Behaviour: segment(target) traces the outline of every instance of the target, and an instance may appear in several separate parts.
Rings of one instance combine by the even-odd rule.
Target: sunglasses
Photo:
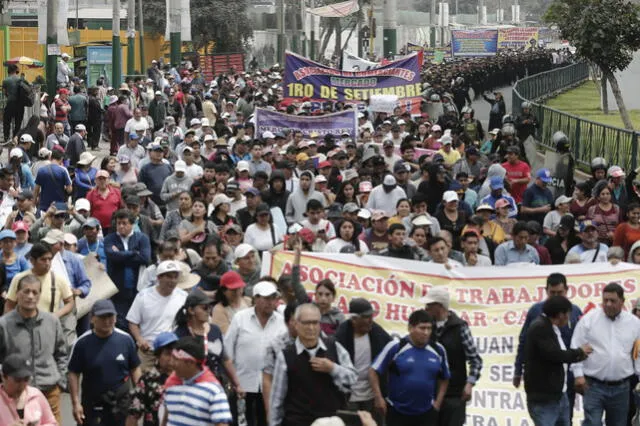
[[[55,214],[54,217],[60,219],[65,219],[69,216],[65,213],[61,213],[59,214]]]

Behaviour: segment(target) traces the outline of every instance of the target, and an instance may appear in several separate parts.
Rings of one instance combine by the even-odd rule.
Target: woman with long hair
[[[162,241],[166,240],[168,231],[177,229],[177,228],[182,221],[190,218],[192,214],[193,198],[190,192],[184,191],[178,195],[178,209],[168,211],[165,219],[162,225],[159,238]]]
[[[336,237],[328,242],[325,247],[324,252],[333,253],[340,253],[346,247],[351,246],[355,252],[368,253],[369,249],[366,243],[358,238],[359,236],[356,230],[360,229],[360,226],[350,219],[344,219],[336,224]]]
[[[210,316],[213,300],[196,287],[187,297],[184,305],[175,315],[175,334],[179,337],[193,336],[202,341],[205,347],[206,355],[206,365],[223,384],[230,385],[240,396],[244,394],[239,383],[237,375],[231,359],[225,354],[222,330],[216,325],[210,323]]]
[[[351,182],[347,181],[348,182],[343,182],[340,186],[338,191],[336,195],[335,202],[340,204],[344,206],[345,204],[350,203],[354,203],[360,207],[362,207],[358,199],[356,192],[355,186]]]
[[[570,215],[565,215],[560,219],[560,223],[554,236],[548,239],[544,245],[549,252],[552,264],[564,264],[569,249],[575,245],[580,243],[580,240],[576,233],[575,226],[575,219]]]
[[[614,232],[620,221],[620,208],[612,202],[612,192],[606,179],[596,182],[592,194],[597,203],[588,208],[586,218],[592,220],[597,224],[598,236],[598,241],[611,247],[613,242]]]
[[[211,322],[219,327],[223,334],[226,333],[233,317],[236,313],[251,306],[251,299],[243,295],[246,284],[240,275],[235,271],[229,271],[220,276],[220,287],[216,292],[213,300],[214,305],[211,317]]]
[[[578,182],[575,187],[572,200],[570,204],[570,213],[575,217],[577,221],[581,221],[585,219],[589,208],[595,203],[595,200],[591,197],[591,193],[589,191],[589,184],[586,182]]]
[[[116,156],[108,155],[110,156],[105,156],[102,160],[100,164],[100,170],[106,170],[109,174],[109,185],[119,188],[121,184],[117,182],[116,170],[118,163]]]
[[[206,218],[207,209],[205,201],[201,199],[195,199],[192,205],[192,213],[190,218],[182,220],[178,228],[180,239],[183,247],[195,250],[198,254],[202,255],[202,250],[209,236],[217,233],[217,227],[210,221]]]
[[[273,248],[280,242],[282,241],[282,233],[274,226],[269,207],[266,203],[262,203],[256,207],[256,222],[248,226],[245,232],[244,242],[251,245],[260,253]]]
[[[39,149],[43,147],[45,139],[45,134],[42,129],[40,125],[41,123],[40,118],[36,115],[32,115],[28,120],[25,126],[16,133],[16,142],[19,141],[21,136],[25,134],[29,134],[33,138],[33,142],[27,154],[32,158],[37,158]]]
[[[231,201],[233,200],[223,193],[219,193],[214,196],[211,203],[213,207],[213,210],[210,216],[209,215],[210,219],[216,226],[221,227],[226,226],[237,222],[233,217],[229,215],[231,208]]]

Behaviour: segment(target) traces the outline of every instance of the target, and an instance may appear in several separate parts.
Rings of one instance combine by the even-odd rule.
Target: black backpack
[[[35,94],[32,89],[31,85],[24,79],[20,79],[18,83],[18,98],[22,104],[22,105],[26,107],[30,107],[34,105],[35,101]]]

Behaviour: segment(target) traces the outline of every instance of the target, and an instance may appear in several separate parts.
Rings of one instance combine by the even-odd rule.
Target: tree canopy
[[[193,44],[196,50],[211,46],[211,42],[215,42],[215,52],[242,52],[253,35],[252,24],[247,14],[248,0],[190,0],[190,6]],[[165,0],[146,0],[143,4],[144,23],[146,28],[155,34],[165,34],[166,14]]]
[[[633,53],[640,48],[640,18],[638,6],[629,2],[621,0],[555,0],[548,9],[544,17],[546,22],[557,25],[563,38],[567,39],[576,49],[577,56],[592,62],[599,66],[606,73],[611,73],[622,70],[629,66],[633,58]]]

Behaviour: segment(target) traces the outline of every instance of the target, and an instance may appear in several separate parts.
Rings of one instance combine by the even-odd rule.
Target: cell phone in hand
[[[358,413],[354,411],[342,410],[337,410],[336,415],[344,422],[346,426],[362,426],[362,422]]]

